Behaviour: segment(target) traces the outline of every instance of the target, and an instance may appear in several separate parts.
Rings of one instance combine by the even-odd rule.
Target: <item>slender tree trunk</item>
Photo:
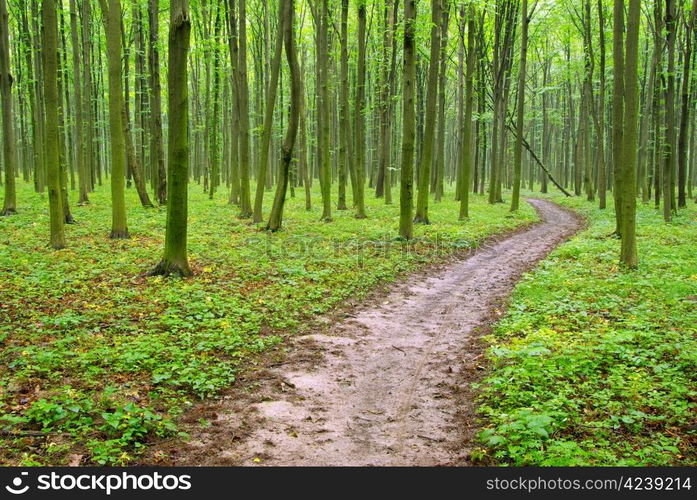
[[[613,193],[615,202],[616,224],[616,234],[621,237],[622,223],[622,211],[623,205],[621,197],[624,180],[623,176],[624,172],[622,163],[623,141],[624,99],[624,45],[623,41],[624,27],[624,9],[622,0],[614,0],[613,19],[613,52],[614,68],[612,106],[612,148],[614,184]]]
[[[189,15],[188,0],[170,0],[170,25],[168,66],[169,70],[168,85],[169,132],[167,165],[169,183],[168,190],[166,230],[164,254],[161,262],[150,273],[154,275],[169,275],[188,276],[192,275],[187,256],[187,223],[188,201],[187,187],[188,181],[189,155],[188,117],[189,115],[187,62],[190,40],[191,23]]]
[[[519,64],[517,107],[517,131],[514,149],[514,175],[511,211],[517,211],[519,207],[520,199],[521,171],[522,167],[522,142],[524,123],[525,89],[527,53],[528,31],[529,20],[528,15],[527,0],[522,0],[521,27],[520,66]]]
[[[57,57],[58,69],[57,79],[58,101],[59,150],[60,177],[62,204],[65,224],[72,224],[76,222],[71,213],[68,192],[68,165],[66,145],[69,145],[69,137],[67,137],[66,108],[69,104],[67,88],[67,65],[65,53],[65,40],[64,33],[65,29],[61,10],[58,15],[59,21],[58,29],[62,36],[60,39],[62,43]],[[65,104],[62,97],[65,96]]]
[[[83,158],[86,181],[88,191],[93,190],[95,183],[95,163],[94,159],[95,155],[94,145],[95,135],[95,118],[94,109],[92,101],[93,89],[92,69],[91,60],[91,37],[90,33],[91,19],[91,2],[85,1],[81,3],[81,30],[82,52],[82,70],[83,82],[81,100],[80,106],[82,107],[84,147],[84,153]]]
[[[167,200],[167,177],[166,173],[162,119],[162,106],[160,72],[160,60],[158,44],[159,30],[159,0],[149,0],[148,16],[149,22],[149,38],[148,49],[150,72],[150,126],[151,144],[150,155],[151,169],[154,179],[156,197],[160,205],[164,205]]]
[[[42,79],[42,65],[43,55],[42,44],[38,41],[40,38],[40,32],[38,6],[40,2],[32,2],[32,22],[33,36],[29,35],[32,42],[33,62],[33,73],[35,104],[35,139],[34,144],[36,164],[35,162],[35,170],[36,188],[38,192],[43,193],[47,182],[46,145],[45,96],[41,83]]]
[[[126,219],[125,194],[126,154],[126,144],[124,132],[123,113],[123,95],[121,67],[122,62],[121,31],[121,9],[120,0],[100,0],[105,25],[107,44],[108,79],[109,87],[109,123],[111,143],[111,184],[112,206],[112,223],[111,238],[121,239],[129,237]]]
[[[356,97],[355,112],[355,161],[353,164],[355,171],[355,187],[354,200],[356,208],[356,218],[365,218],[364,188],[365,182],[365,110],[366,104],[365,100],[366,74],[366,0],[358,0],[358,51]]]
[[[240,106],[239,43],[239,39],[235,6],[235,0],[230,0],[226,2],[227,9],[228,35],[228,43],[231,63],[230,80],[232,107],[233,105],[230,123],[230,146],[229,150],[230,156],[230,191],[229,204],[240,204],[240,194],[241,190],[240,179],[240,169],[239,164],[240,156],[239,152],[240,142]]]
[[[470,3],[467,15],[467,49],[466,66],[464,108],[463,116],[461,125],[461,151],[459,161],[459,167],[461,174],[460,193],[460,202],[459,219],[462,220],[469,218],[469,200],[470,180],[472,168],[472,139],[471,135],[472,125],[473,91],[473,78],[476,62],[475,35],[475,22],[476,14],[474,5]],[[464,44],[464,40],[460,42]]]
[[[58,70],[58,40],[56,7],[53,1],[48,0],[43,2],[42,9],[43,31],[43,44],[44,51],[43,64],[44,100],[46,121],[45,125],[46,137],[46,161],[50,219],[50,244],[55,249],[63,249],[66,245],[64,230],[64,214],[63,210],[60,183],[59,130],[59,124],[58,103],[59,99],[57,78]]]
[[[132,135],[130,118],[129,79],[129,55],[130,49],[126,44],[124,27],[121,23],[121,33],[123,44],[126,49],[123,60],[124,68],[124,93],[122,111],[122,121],[128,172],[133,179],[141,204],[145,208],[152,208],[153,206],[150,200],[143,175],[141,167],[140,159],[136,152]]]
[[[9,18],[7,9],[6,0],[0,0],[0,98],[2,102],[3,158],[5,173],[4,196],[3,210],[0,214],[5,216],[15,214],[17,208],[15,178],[17,167],[17,161],[12,108],[12,89],[13,79],[10,68],[9,31]]]
[[[636,178],[638,135],[638,57],[640,18],[640,0],[630,0],[627,16],[626,51],[624,63],[624,116],[623,153],[622,164],[624,171],[622,177],[623,181],[621,201],[622,205],[622,222],[621,262],[630,269],[636,268],[638,264],[636,240]],[[622,0],[614,0],[622,3]]]
[[[688,136],[688,130],[690,123],[690,93],[691,67],[693,46],[692,39],[695,22],[695,17],[697,14],[697,0],[692,0],[689,19],[685,27],[685,38],[683,54],[683,71],[681,97],[681,104],[680,123],[678,139],[678,207],[686,207],[687,156]]]
[[[428,209],[429,188],[436,124],[437,115],[436,110],[441,34],[441,20],[442,0],[432,0],[431,21],[431,41],[426,103],[423,147],[421,155],[418,182],[418,190],[416,211],[414,219],[415,223],[429,224]]]
[[[301,109],[301,79],[294,39],[294,0],[282,0],[285,6],[283,38],[285,42],[285,50],[290,72],[290,83],[291,97],[289,113],[288,127],[282,148],[282,163],[278,178],[273,206],[267,226],[267,230],[276,231],[280,229],[282,225],[283,212],[294,147],[298,129]]]
[[[402,130],[402,152],[400,194],[400,215],[399,234],[404,239],[411,239],[413,235],[413,223],[412,219],[413,207],[413,179],[415,140],[416,131],[415,100],[416,66],[415,28],[416,18],[416,0],[404,0],[404,36],[403,55],[404,53],[402,91],[403,95]]]
[[[396,90],[397,52],[397,38],[394,33],[397,22],[399,0],[386,0],[385,7],[385,31],[383,39],[383,66],[382,86],[380,100],[381,107],[379,139],[378,175],[376,185],[376,197],[384,196],[385,204],[392,204],[391,177],[391,151],[392,125],[394,110],[394,98]],[[388,52],[390,56],[390,65],[386,65]]]
[[[599,44],[600,63],[599,72],[600,79],[597,106],[594,106],[594,122],[596,127],[598,166],[598,182],[599,204],[599,209],[605,209],[607,204],[607,168],[605,160],[605,88],[606,82],[605,71],[606,67],[605,28],[605,24],[602,0],[598,0]]]
[[[444,186],[445,164],[445,114],[446,94],[445,96],[447,74],[446,70],[448,65],[447,55],[447,51],[449,24],[449,14],[450,6],[449,2],[445,2],[442,11],[441,36],[441,45],[439,77],[438,104],[438,123],[437,146],[436,157],[433,166],[435,175],[432,189],[435,201],[440,202],[442,197]]]
[[[664,220],[669,223],[672,219],[672,212],[674,203],[673,180],[677,156],[677,149],[675,125],[675,55],[676,33],[676,11],[675,0],[665,0],[666,9],[665,18],[665,25],[667,40],[667,68],[665,98],[665,143],[663,177],[663,184]]]
[[[239,0],[239,38],[238,71],[238,81],[239,131],[240,136],[239,151],[240,201],[240,217],[245,218],[252,216],[252,210],[250,194],[250,134],[249,111],[249,88],[247,74],[247,46],[246,23],[246,0]]]
[[[214,52],[212,92],[212,101],[213,111],[211,115],[211,122],[209,125],[209,157],[211,176],[209,191],[209,198],[211,201],[214,197],[216,189],[220,182],[220,130],[218,126],[220,111],[220,47],[219,38],[221,29],[220,12],[220,8],[216,8],[216,13],[213,37],[214,44],[213,48]]]
[[[269,162],[269,151],[273,121],[273,117],[280,70],[283,41],[283,32],[285,20],[282,14],[285,8],[283,4],[285,0],[279,0],[278,35],[276,41],[271,68],[271,76],[267,92],[265,107],[265,113],[262,132],[260,155],[254,209],[254,223],[262,222],[263,197],[267,179],[267,170]]]
[[[351,133],[349,99],[348,41],[348,0],[342,0],[341,5],[340,38],[340,91],[339,110],[340,120],[339,141],[339,184],[338,210],[347,210],[345,195],[345,187],[347,172],[354,171],[353,162],[353,157],[351,149]],[[354,203],[355,201],[355,181],[354,183]]]
[[[317,119],[319,170],[323,208],[321,219],[327,222],[332,221],[331,210],[331,174],[330,151],[330,124],[329,81],[327,73],[329,67],[328,60],[328,49],[329,10],[328,0],[321,0],[318,4],[317,23],[318,27],[317,40],[317,79],[316,84],[318,92],[317,98]]]
[[[72,47],[73,69],[73,90],[75,106],[75,160],[78,177],[79,192],[78,205],[83,205],[89,203],[88,193],[89,189],[89,181],[85,166],[86,163],[85,158],[86,150],[85,137],[84,110],[81,79],[81,62],[79,42],[78,21],[78,14],[75,0],[70,0],[71,43]]]

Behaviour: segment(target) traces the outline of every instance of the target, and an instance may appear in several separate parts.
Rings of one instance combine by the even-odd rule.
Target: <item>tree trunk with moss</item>
[[[126,155],[123,115],[123,91],[122,84],[121,9],[120,0],[99,0],[105,24],[107,48],[109,102],[109,122],[111,145],[111,185],[112,207],[112,221],[111,238],[120,239],[129,237],[126,218],[125,195]]]
[[[467,14],[467,48],[464,105],[460,127],[461,131],[461,144],[459,162],[460,179],[459,190],[459,198],[460,202],[459,219],[463,220],[469,218],[469,196],[472,167],[472,121],[473,99],[473,78],[476,64],[475,33],[475,20],[476,14],[475,7],[470,3]],[[464,45],[464,38],[459,42]],[[466,22],[463,17],[462,23]]]
[[[214,58],[212,74],[212,105],[213,109],[208,126],[209,130],[209,154],[210,170],[211,174],[209,190],[209,199],[213,201],[216,190],[220,182],[220,165],[221,161],[220,148],[220,134],[219,127],[220,103],[220,38],[221,29],[220,8],[216,8],[216,14],[213,35],[213,44]]]
[[[286,194],[289,180],[290,166],[293,159],[293,153],[298,130],[301,107],[301,96],[300,73],[294,38],[294,0],[281,0],[285,10],[283,26],[284,26],[282,39],[284,39],[286,56],[290,72],[290,87],[291,99],[290,103],[288,127],[282,148],[282,162],[277,181],[276,191],[270,217],[266,229],[270,231],[276,231],[281,228]]]
[[[271,67],[271,76],[267,93],[261,143],[259,155],[259,159],[256,191],[253,216],[254,223],[263,221],[263,199],[267,178],[267,172],[269,160],[269,151],[273,122],[273,117],[279,77],[283,43],[283,32],[285,21],[283,14],[285,7],[283,4],[285,0],[280,0],[279,4],[278,31]]]
[[[622,166],[623,170],[621,190],[622,218],[621,233],[622,237],[621,248],[621,262],[628,268],[636,268],[638,264],[636,240],[636,179],[638,136],[638,63],[639,32],[640,24],[640,0],[630,0],[627,15],[627,23],[624,66],[624,97],[623,148]],[[623,0],[615,0],[616,3]]]
[[[438,115],[437,146],[436,155],[432,167],[434,171],[432,176],[433,180],[431,191],[434,195],[434,201],[440,202],[442,198],[444,187],[445,163],[446,154],[445,153],[446,119],[445,115],[446,99],[446,89],[448,58],[447,50],[449,26],[449,2],[444,2],[444,7],[441,14],[442,19],[441,28],[441,50],[439,64],[440,64],[438,82],[439,87],[438,94]]]
[[[663,215],[666,222],[671,222],[674,202],[673,180],[677,156],[677,146],[675,126],[676,121],[675,114],[675,55],[676,33],[676,11],[675,0],[665,0],[666,11],[665,16],[666,43],[667,49],[667,69],[665,91],[665,132],[663,178]]]
[[[246,17],[246,0],[239,0],[239,27],[238,82],[239,130],[239,166],[240,188],[240,217],[246,218],[252,216],[252,210],[250,194],[250,133],[249,110],[249,90],[247,74],[247,54]]]
[[[164,205],[167,200],[167,177],[165,167],[165,160],[162,118],[162,105],[160,71],[160,60],[158,44],[159,30],[159,0],[149,0],[148,14],[149,26],[148,56],[149,66],[150,100],[150,134],[151,138],[150,159],[150,166],[153,177],[156,197],[159,204]]]
[[[622,193],[623,179],[622,156],[624,107],[624,78],[624,45],[623,41],[624,25],[624,10],[622,0],[614,0],[613,18],[613,58],[614,64],[613,73],[617,76],[613,78],[612,115],[612,147],[613,169],[613,193],[615,204],[616,234],[621,237],[622,223]]]
[[[317,118],[319,170],[322,204],[322,211],[321,220],[328,222],[332,221],[331,189],[330,134],[330,114],[328,65],[328,49],[329,10],[328,0],[321,0],[317,5],[319,11],[317,15],[317,59],[318,63],[316,87],[318,91],[317,100]]]
[[[123,60],[123,71],[124,91],[122,103],[122,120],[123,132],[126,154],[128,173],[132,176],[141,205],[145,208],[152,208],[153,206],[150,200],[143,175],[140,159],[137,154],[132,135],[130,119],[130,105],[129,98],[130,94],[129,85],[129,67],[130,49],[127,45],[125,37],[125,30],[123,24],[121,25],[122,46],[126,48]]]
[[[353,197],[356,210],[356,218],[366,218],[364,196],[365,174],[365,112],[366,104],[365,100],[366,74],[366,0],[358,0],[358,28],[357,32],[358,40],[357,77],[355,103],[355,160],[353,164],[355,181]]]
[[[3,157],[5,172],[4,201],[1,215],[10,215],[16,213],[16,192],[15,177],[17,161],[14,135],[12,105],[12,89],[13,79],[10,68],[9,31],[9,18],[6,4],[6,0],[0,0],[0,98],[2,102]]]
[[[416,127],[415,104],[416,62],[415,32],[416,14],[416,0],[404,0],[403,78],[402,89],[403,96],[402,129],[402,153],[400,191],[400,214],[399,233],[402,238],[410,240],[413,236],[413,175]]]
[[[191,22],[189,15],[188,0],[170,0],[170,30],[169,34],[168,77],[169,138],[168,145],[168,192],[164,257],[151,273],[153,275],[176,275],[185,277],[193,274],[188,262],[187,249],[187,230],[188,196],[187,191],[189,160],[188,115],[189,104],[188,93],[188,55],[190,42]]]
[[[55,249],[60,249],[66,246],[64,230],[64,216],[62,202],[60,180],[59,127],[58,103],[59,99],[57,77],[58,71],[57,48],[58,40],[56,9],[53,1],[48,0],[43,2],[42,8],[44,57],[43,58],[45,121],[45,154],[49,204],[50,224],[50,244]]]
[[[693,44],[693,34],[697,12],[697,0],[692,0],[690,14],[687,22],[685,26],[685,40],[683,52],[683,65],[684,65],[681,89],[681,103],[680,124],[677,143],[678,149],[677,153],[678,179],[678,207],[687,207],[687,201],[686,190],[687,180],[688,132],[691,114],[690,97],[690,82],[693,77],[691,71]]]
[[[527,0],[522,0],[521,13],[521,33],[520,60],[518,80],[517,113],[516,135],[514,149],[514,171],[513,188],[511,206],[511,211],[517,211],[519,207],[522,163],[522,142],[524,123],[525,88],[527,53],[528,31],[529,20],[527,6]]]
[[[416,211],[414,219],[415,223],[429,224],[428,209],[429,189],[436,126],[437,111],[436,107],[438,91],[438,80],[441,34],[441,0],[432,0],[431,19],[431,41],[425,113],[424,135],[418,179],[418,190]]]
[[[75,167],[77,171],[78,179],[78,188],[79,192],[78,205],[83,205],[89,203],[89,199],[88,195],[89,189],[85,158],[86,151],[85,136],[85,126],[83,116],[83,103],[81,79],[81,60],[79,47],[78,16],[76,4],[76,0],[70,0],[70,13],[71,37],[73,64],[73,90],[75,106],[75,124],[74,131],[76,148],[75,155]]]

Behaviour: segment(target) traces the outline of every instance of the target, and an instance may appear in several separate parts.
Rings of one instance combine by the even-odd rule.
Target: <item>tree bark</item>
[[[282,0],[285,6],[283,39],[285,43],[285,50],[290,72],[290,85],[291,97],[289,113],[288,127],[282,148],[282,163],[277,182],[275,197],[268,224],[266,229],[272,231],[278,231],[282,225],[283,212],[289,177],[290,167],[293,157],[293,152],[298,129],[301,109],[301,95],[300,74],[294,38],[294,0]]]
[[[441,20],[442,0],[432,0],[431,19],[431,41],[425,114],[424,136],[419,170],[417,202],[416,211],[414,219],[415,223],[429,224],[428,209],[429,188],[430,180],[437,115],[436,108],[438,89],[438,81],[441,33]]]
[[[45,112],[46,121],[45,125],[46,139],[46,163],[50,219],[50,244],[55,249],[63,249],[66,245],[64,230],[64,214],[63,210],[60,183],[59,128],[58,103],[59,99],[57,78],[58,70],[58,44],[57,21],[55,2],[48,0],[43,2],[42,8],[44,57],[43,58],[43,80]]]
[[[364,196],[365,174],[365,120],[366,54],[366,0],[358,0],[358,51],[356,97],[355,112],[355,154],[356,160],[353,164],[355,171],[355,186],[354,201],[356,208],[356,218],[366,218]]]
[[[267,180],[267,171],[269,160],[269,151],[273,121],[273,117],[280,70],[283,41],[283,31],[286,20],[282,14],[285,8],[284,3],[287,0],[279,0],[279,15],[277,28],[278,32],[275,45],[273,57],[270,70],[271,76],[267,90],[264,119],[262,131],[256,190],[253,218],[254,223],[262,222],[263,218],[262,210],[264,192]]]
[[[525,90],[527,52],[528,30],[529,20],[528,15],[527,0],[522,0],[520,61],[519,65],[517,106],[517,134],[514,147],[514,172],[513,189],[511,205],[511,211],[517,211],[519,207],[522,161],[522,142],[524,122]]]
[[[637,267],[638,263],[636,240],[636,181],[638,130],[638,57],[640,18],[640,0],[630,0],[627,15],[626,51],[624,63],[624,116],[623,153],[622,164],[624,170],[622,176],[623,183],[621,201],[622,205],[621,250],[620,260],[626,267],[633,269]],[[623,3],[622,0],[614,1]]]
[[[168,66],[169,70],[168,85],[169,132],[167,164],[169,184],[168,189],[167,214],[164,255],[162,261],[150,272],[154,275],[169,275],[188,276],[192,275],[187,256],[187,229],[188,195],[187,191],[189,160],[188,117],[189,101],[188,97],[188,55],[190,40],[191,23],[189,15],[188,0],[170,0],[170,24]]]
[[[121,67],[122,61],[121,32],[121,9],[120,0],[100,0],[105,26],[107,45],[108,78],[109,90],[109,122],[111,145],[111,184],[112,206],[112,221],[111,238],[120,239],[129,237],[126,218],[125,193],[126,160],[123,115],[123,95]]]
[[[678,207],[686,207],[687,156],[688,138],[688,130],[690,123],[690,93],[691,67],[693,46],[692,39],[695,23],[695,17],[697,14],[697,0],[692,0],[690,15],[685,27],[685,38],[683,54],[683,71],[681,95],[681,103],[680,124],[678,138]]]
[[[17,160],[13,121],[12,102],[12,89],[13,79],[10,68],[9,31],[9,18],[7,9],[6,0],[0,0],[0,97],[2,104],[3,157],[5,172],[4,199],[2,212],[0,214],[5,216],[15,214],[17,210],[15,177],[17,166]]]
[[[416,131],[415,102],[416,64],[415,30],[416,16],[416,0],[404,0],[403,82],[402,87],[403,102],[402,123],[402,153],[400,191],[400,217],[399,232],[401,237],[406,240],[413,238],[413,223],[412,219],[413,207],[413,179],[415,140]]]
[[[666,11],[665,20],[667,55],[667,68],[665,96],[665,130],[663,180],[663,215],[666,222],[671,222],[674,202],[673,180],[677,156],[677,150],[675,124],[675,55],[676,33],[676,11],[675,0],[665,0]]]
[[[149,74],[150,86],[150,128],[151,142],[150,155],[151,169],[154,180],[155,192],[159,204],[164,205],[167,200],[167,182],[162,121],[162,105],[160,71],[160,59],[158,46],[159,28],[159,0],[149,0],[148,16],[149,22],[149,32],[148,55],[150,70]]]
[[[473,84],[473,77],[476,63],[475,42],[475,23],[476,13],[474,5],[470,4],[467,15],[467,48],[464,105],[464,110],[462,114],[461,131],[461,145],[459,161],[460,177],[461,178],[459,195],[460,199],[459,220],[466,220],[469,216],[469,200],[470,182],[472,167],[472,132]],[[463,45],[464,40],[460,40]]]

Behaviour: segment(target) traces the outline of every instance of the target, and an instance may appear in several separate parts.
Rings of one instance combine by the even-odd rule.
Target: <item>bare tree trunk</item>
[[[413,184],[415,126],[416,122],[415,109],[416,59],[415,34],[416,12],[416,0],[404,0],[404,42],[403,51],[404,57],[402,90],[403,94],[402,131],[402,152],[400,194],[400,216],[399,233],[402,238],[410,240],[413,236],[413,223],[412,219],[413,207]]]
[[[151,145],[150,153],[151,169],[154,180],[156,198],[160,205],[165,205],[167,198],[167,183],[162,122],[162,105],[158,41],[159,33],[159,0],[149,0],[148,16],[149,22],[149,39],[148,48],[150,72],[150,123]]]
[[[695,22],[695,17],[697,14],[697,0],[692,0],[689,19],[685,27],[685,38],[683,54],[683,74],[682,81],[681,102],[680,125],[678,139],[678,207],[686,207],[687,155],[689,119],[690,117],[690,93],[691,67],[693,46],[692,39]]]
[[[189,15],[188,0],[170,0],[170,26],[168,66],[169,70],[168,85],[169,132],[168,153],[168,191],[165,245],[163,259],[149,274],[188,276],[192,275],[187,256],[187,229],[188,195],[187,191],[189,158],[188,118],[189,114],[187,61],[190,39],[191,23]]]
[[[285,0],[279,0],[278,35],[276,41],[271,68],[271,77],[267,91],[265,106],[265,114],[263,123],[261,144],[254,209],[253,218],[254,222],[257,223],[262,221],[263,196],[267,180],[267,172],[269,160],[269,151],[273,121],[274,109],[278,85],[283,42],[283,32],[285,20],[282,14],[285,8],[283,4]]]
[[[467,17],[467,54],[464,103],[464,110],[462,114],[461,131],[461,146],[459,162],[459,168],[461,172],[460,193],[460,202],[459,219],[463,220],[469,217],[469,201],[470,179],[472,167],[472,153],[471,149],[472,143],[471,133],[472,123],[473,91],[473,77],[476,63],[475,42],[474,34],[475,30],[475,22],[476,14],[474,5],[470,4],[468,10]],[[462,21],[464,24],[464,7],[462,7],[463,17]],[[464,45],[464,39],[460,43]]]
[[[665,124],[666,132],[664,156],[665,160],[663,171],[663,200],[664,204],[663,215],[666,222],[671,222],[674,202],[673,181],[677,155],[677,149],[675,125],[675,54],[676,32],[676,11],[675,0],[665,0],[666,9],[665,16],[665,26],[667,38],[667,83],[665,93]]]
[[[290,103],[288,127],[282,148],[282,164],[279,173],[274,201],[269,221],[266,230],[275,231],[281,228],[286,192],[289,179],[290,165],[293,158],[293,152],[299,124],[299,120],[301,109],[301,86],[300,81],[301,77],[297,57],[294,38],[294,0],[282,0],[285,6],[283,38],[285,42],[285,50],[290,72],[291,99]]]
[[[120,0],[100,0],[106,30],[109,94],[109,123],[111,142],[111,184],[112,206],[112,223],[111,238],[120,239],[129,237],[126,219],[125,194],[126,158],[125,154],[126,146],[123,115],[124,111],[121,65],[122,61],[121,32],[121,7]]]
[[[44,49],[43,66],[44,97],[46,120],[45,126],[46,136],[46,163],[50,218],[50,238],[51,246],[55,249],[63,249],[66,245],[64,230],[64,217],[60,185],[59,130],[59,124],[58,103],[59,99],[57,79],[58,69],[58,44],[57,21],[55,3],[49,0],[42,3],[43,37],[42,44]]]
[[[356,160],[353,164],[355,171],[355,185],[354,200],[356,207],[356,218],[365,218],[364,192],[365,176],[365,121],[364,117],[365,109],[366,54],[366,7],[365,0],[359,0],[358,9],[358,54],[355,117],[355,150]]]
[[[524,122],[525,91],[528,33],[528,28],[529,22],[528,13],[527,0],[522,0],[521,27],[520,62],[519,66],[517,106],[517,132],[514,149],[514,174],[513,189],[511,205],[511,211],[518,211],[520,200],[520,192],[522,161],[522,142]]]
[[[2,211],[0,215],[6,216],[16,213],[16,192],[15,179],[17,164],[13,123],[12,100],[12,87],[13,79],[10,69],[9,28],[9,18],[7,10],[6,0],[0,0],[0,98],[2,102],[3,160],[5,171],[4,200]]]
[[[418,189],[416,213],[414,219],[415,223],[429,224],[428,209],[429,188],[436,125],[437,111],[436,107],[438,88],[438,81],[441,35],[441,20],[442,0],[432,0],[431,19],[431,41],[426,103],[423,147],[420,160],[420,167],[418,173]]]
[[[622,205],[621,252],[620,260],[627,267],[631,269],[636,268],[638,264],[636,241],[636,180],[638,129],[638,55],[640,20],[640,0],[630,0],[627,14],[626,51],[623,70],[624,75],[624,116],[623,153],[622,164],[624,169],[621,201]]]

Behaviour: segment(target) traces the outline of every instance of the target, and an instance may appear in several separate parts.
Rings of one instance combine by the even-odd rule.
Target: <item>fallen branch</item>
[[[534,151],[524,137],[521,137],[521,143],[531,155],[535,161],[545,173],[553,184],[563,193],[569,197],[573,196],[561,186],[555,179],[546,167],[538,157]],[[517,134],[515,128],[509,123],[507,123],[506,126],[509,131],[517,138]]]

